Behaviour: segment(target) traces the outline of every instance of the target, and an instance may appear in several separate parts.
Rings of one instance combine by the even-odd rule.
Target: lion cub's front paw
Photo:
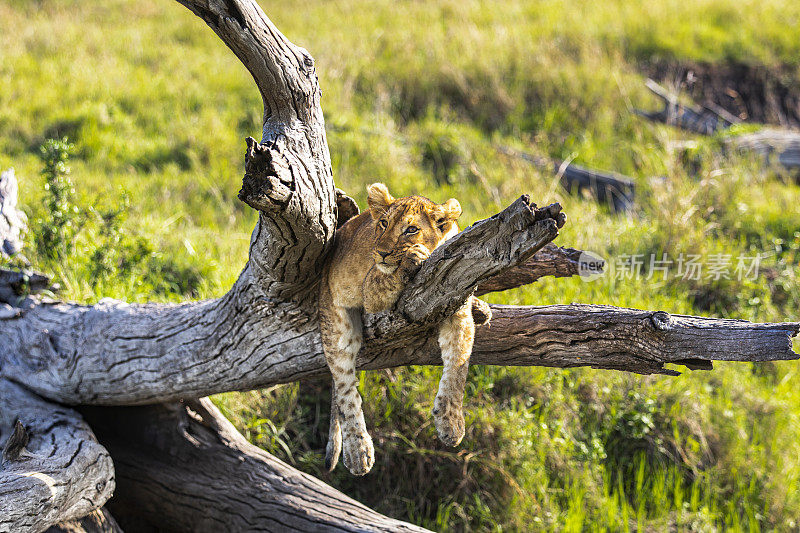
[[[372,440],[369,434],[365,432],[349,436],[345,440],[343,444],[342,453],[343,462],[348,470],[354,475],[360,476],[364,475],[370,471],[374,463],[374,450]]]
[[[439,438],[445,444],[449,446],[455,446],[460,443],[465,433],[465,426],[462,401],[437,395],[434,402],[433,415]]]
[[[408,272],[416,272],[424,261],[431,255],[431,251],[422,244],[414,244],[407,249],[401,263],[401,267]]]

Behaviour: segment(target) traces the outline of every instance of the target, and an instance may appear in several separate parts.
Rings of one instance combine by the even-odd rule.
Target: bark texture
[[[145,404],[261,387],[271,383],[295,381],[325,371],[315,306],[309,307],[302,302],[271,299],[259,293],[253,271],[246,269],[229,294],[221,299],[181,305],[132,305],[107,300],[90,307],[68,304],[39,305],[20,318],[0,321],[0,332],[5,342],[5,356],[0,362],[0,375],[22,383],[43,396],[70,404],[121,405]],[[439,247],[410,284],[396,312],[379,314],[379,337],[390,337],[400,340],[425,333],[470,297],[478,283],[502,272],[504,267],[516,267],[555,237],[564,217],[557,205],[535,211],[523,197],[497,216],[478,223]]]
[[[75,411],[43,400],[21,386],[0,378],[0,441],[4,442],[0,475],[0,532],[42,531],[59,522],[79,518],[102,506],[115,490],[114,470],[110,455],[96,440],[90,428]]]
[[[628,371],[645,374],[655,373],[677,375],[676,371],[664,368],[665,363],[683,365],[691,369],[712,369],[712,361],[747,361],[790,360],[800,358],[792,349],[792,340],[800,330],[799,323],[755,324],[747,321],[707,318],[605,306],[571,304],[547,306],[492,306],[493,319],[490,326],[479,328],[472,359],[476,364],[531,365],[567,368],[577,366]]]
[[[530,284],[541,278],[548,276],[558,277],[568,277],[581,274],[588,275],[602,274],[604,266],[604,260],[581,250],[560,247],[554,244],[549,243],[522,264],[506,269],[500,274],[489,278],[479,283],[475,294],[478,296],[489,293],[507,290]]]
[[[253,233],[247,269],[256,273],[246,281],[257,283],[267,296],[288,299],[309,299],[308,289],[315,279],[336,227],[336,199],[314,60],[307,51],[291,43],[273,24],[254,0],[178,0],[206,23],[235,54],[252,75],[262,97],[264,107],[263,136],[260,144],[253,139],[247,139],[245,175],[239,197],[260,213],[259,221]]]

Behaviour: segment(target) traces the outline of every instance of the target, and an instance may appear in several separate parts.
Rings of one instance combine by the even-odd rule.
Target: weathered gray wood
[[[38,307],[18,321],[41,328],[72,324],[78,338],[39,336],[28,357],[14,356],[3,367],[3,373],[24,377],[31,388],[71,403],[96,404],[134,404],[196,396],[199,390],[213,393],[285,383],[327,372],[314,316],[303,316],[297,308],[275,317],[286,324],[283,329],[270,324],[269,315],[258,312],[266,327],[259,328],[257,319],[249,317],[208,326],[207,336],[213,337],[215,331],[237,330],[237,335],[220,337],[220,343],[208,342],[201,351],[184,354],[192,360],[182,367],[169,353],[148,357],[160,339],[176,350],[171,338],[194,340],[194,335],[182,335],[191,326],[169,319],[172,328],[144,340],[142,331],[129,331],[123,318],[129,305],[109,304],[111,308],[76,308],[64,305]],[[761,324],[696,317],[688,323],[703,326],[687,328],[683,318],[677,319],[668,330],[652,331],[652,340],[646,337],[654,313],[603,307],[569,306],[507,308],[492,305],[493,322],[478,329],[472,363],[559,366],[590,366],[638,372],[657,372],[659,365],[677,360],[724,360],[757,361],[795,358],[789,338],[797,332],[797,323]],[[372,369],[414,364],[440,364],[432,326],[415,324],[385,315],[372,315],[365,318],[365,346],[359,358],[359,367]],[[550,338],[560,331],[557,320],[570,320],[586,329],[563,339],[566,349],[550,360],[546,354],[561,346]],[[80,320],[94,313],[107,313],[115,319],[103,318],[104,326],[92,331],[92,319],[85,325]],[[158,322],[161,314],[157,309],[144,307],[131,312]],[[128,353],[127,359],[105,362],[101,354]],[[72,355],[73,351],[85,349],[95,354],[92,360]],[[237,337],[240,347],[235,359],[230,359]],[[598,338],[587,333],[597,329],[605,333]],[[632,336],[632,328],[637,324],[645,329]],[[511,327],[519,327],[514,337],[506,333]],[[167,308],[175,313],[182,308]],[[129,343],[134,348],[124,352]]]
[[[800,358],[792,349],[792,340],[800,329],[800,323],[795,322],[758,324],[745,321],[676,315],[666,313],[604,306],[571,304],[547,306],[513,306],[491,305],[492,319],[488,325],[477,328],[470,364],[517,366],[543,366],[565,368],[584,366],[601,369],[621,370],[644,374],[656,373],[677,375],[676,371],[664,368],[664,364],[680,364],[691,368],[710,369],[712,361],[746,361],[791,360]],[[378,320],[368,320],[363,331],[368,344],[359,357],[360,368],[373,369],[410,365],[441,364],[435,337],[423,334],[410,339],[385,334],[386,324]]]
[[[18,253],[23,247],[22,238],[26,229],[27,218],[22,210],[17,207],[18,195],[18,185],[13,168],[0,173],[0,258],[8,258]]]
[[[649,78],[646,83],[648,88],[664,102],[664,108],[656,112],[647,112],[636,110],[636,113],[649,119],[678,127],[696,133],[711,135],[718,131],[726,129],[742,121],[718,106],[705,106],[701,109],[679,103],[676,95]],[[762,157],[768,163],[779,170],[784,170],[793,173],[800,169],[800,133],[796,131],[767,128],[756,132],[730,136],[725,139],[726,144],[741,151],[754,153]]]
[[[792,349],[792,340],[800,330],[800,323],[794,322],[758,324],[746,321],[698,317],[605,306],[571,304],[546,306],[492,306],[493,319],[490,326],[478,329],[472,360],[475,364],[532,365],[565,368],[577,366],[630,371],[644,374],[653,373],[677,374],[671,370],[664,370],[664,364],[680,364],[690,368],[711,369],[711,361],[747,361],[792,360],[800,358]]]
[[[557,277],[568,277],[582,274],[589,275],[602,273],[605,262],[581,250],[560,247],[550,242],[522,264],[506,269],[500,274],[491,277],[479,283],[475,294],[478,296],[492,292],[497,292],[515,288],[532,283],[541,278],[549,276]],[[581,265],[582,258],[586,263]]]
[[[60,523],[46,530],[46,533],[124,533],[121,528],[108,510],[104,508],[100,508],[81,518]]]
[[[132,408],[83,408],[84,415],[98,431],[98,437],[114,456],[117,472],[117,491],[107,505],[124,529],[137,532],[158,531],[182,532],[259,531],[375,531],[420,532],[424,529],[380,515],[320,481],[289,466],[248,442],[206,397],[198,401]]]
[[[635,182],[630,178],[617,173],[605,172],[580,166],[572,163],[565,164],[556,160],[553,164],[553,171],[556,175],[560,175],[560,183],[569,193],[579,193],[587,190],[601,204],[607,205],[615,212],[629,211],[633,206],[635,197]]]
[[[800,132],[788,130],[766,129],[756,132],[732,136],[726,139],[727,144],[741,151],[747,151],[755,153],[762,157],[767,163],[776,167],[785,169],[791,172],[797,172],[800,168]]]
[[[0,378],[0,441],[5,442],[0,473],[0,532],[40,532],[59,522],[79,518],[102,506],[111,495],[115,486],[113,465],[109,454],[95,439],[91,430],[74,410],[42,400],[21,386]]]
[[[336,225],[353,211],[354,205],[334,189],[313,59],[281,35],[253,0],[178,0],[202,18],[233,51],[253,75],[265,105],[262,142],[248,139],[241,199],[261,213],[251,240],[249,261],[229,293],[220,299],[177,305],[132,305],[108,300],[91,307],[65,303],[41,303],[22,316],[0,321],[0,421],[11,438],[9,413],[30,413],[34,396],[12,382],[19,383],[49,399],[76,404],[109,405],[150,404],[293,381],[327,372],[318,333],[316,283]],[[112,510],[138,530],[155,527],[149,517],[157,515],[158,527],[175,530],[285,529],[414,530],[409,526],[378,515],[312,478],[290,468],[250,445],[206,402],[142,407],[90,408],[85,411],[118,461],[121,484]],[[798,324],[753,324],[594,306],[511,307],[493,306],[494,321],[478,329],[472,362],[479,364],[541,365],[566,367],[586,365],[645,373],[664,372],[666,362],[707,369],[711,360],[763,360],[796,358],[789,339],[797,334]],[[565,219],[556,206],[534,211],[522,200],[497,217],[470,228],[438,249],[402,296],[398,311],[365,317],[365,346],[358,359],[361,368],[440,363],[434,330],[442,317],[486,282],[504,283],[506,273],[529,264],[532,254],[552,239]],[[35,530],[86,514],[102,505],[115,480],[108,455],[73,411],[36,399],[43,412],[58,413],[50,427],[36,426],[39,415],[16,429],[0,477],[0,522]],[[35,496],[39,486],[18,486],[32,477],[5,479],[48,445],[54,453],[47,459],[60,501]],[[62,450],[73,451],[64,464]],[[51,434],[50,445],[39,441]]]
[[[260,216],[251,241],[248,269],[257,275],[239,281],[259,284],[266,296],[284,299],[315,299],[305,289],[314,282],[336,227],[335,191],[320,99],[320,91],[313,59],[305,50],[291,43],[273,24],[254,0],[178,0],[201,18],[236,55],[252,75],[261,94],[264,107],[263,136],[260,144],[248,138],[246,157],[245,176],[240,198],[259,211]]]

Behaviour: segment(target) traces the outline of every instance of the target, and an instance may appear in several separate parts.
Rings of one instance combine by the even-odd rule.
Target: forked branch
[[[0,373],[51,399],[74,404],[115,405],[143,404],[262,387],[271,383],[292,381],[327,371],[323,358],[315,308],[300,302],[264,297],[255,287],[260,281],[248,268],[228,295],[218,300],[180,305],[134,305],[107,301],[90,307],[67,304],[41,305],[27,312],[23,318],[0,321],[0,332],[9,350]],[[400,341],[425,333],[447,314],[447,308],[464,302],[481,282],[523,262],[555,236],[564,216],[556,206],[534,211],[525,200],[519,200],[496,217],[475,224],[441,246],[429,261],[447,266],[434,276],[419,275],[409,288],[428,306],[422,315],[407,311],[380,315],[386,336]]]
[[[261,217],[252,237],[249,268],[255,272],[255,280],[269,297],[304,298],[308,296],[304,291],[318,272],[336,226],[336,200],[320,99],[320,91],[313,59],[307,51],[291,43],[272,23],[254,0],[177,0],[203,20],[236,55],[252,75],[262,97],[264,108],[262,139],[260,143],[248,139],[245,181],[239,197],[260,212]]]

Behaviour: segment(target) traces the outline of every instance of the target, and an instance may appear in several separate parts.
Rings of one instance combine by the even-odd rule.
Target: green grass
[[[643,86],[642,65],[654,62],[736,62],[770,69],[796,83],[800,78],[799,4],[777,0],[757,2],[498,2],[287,2],[270,3],[268,13],[283,32],[316,57],[336,183],[364,204],[364,184],[383,180],[396,195],[422,193],[437,201],[459,197],[465,224],[494,213],[525,191],[539,203],[562,202],[569,219],[557,243],[593,251],[610,260],[610,274],[591,283],[578,279],[542,280],[531,286],[487,297],[492,302],[517,304],[596,303],[764,321],[796,320],[800,299],[800,186],[764,171],[757,161],[721,150],[719,139],[702,139],[688,152],[678,146],[688,135],[637,119],[630,110],[657,105]],[[795,530],[800,526],[800,400],[795,363],[718,364],[713,372],[693,372],[678,378],[646,377],[608,371],[473,367],[466,396],[468,435],[456,450],[438,444],[430,413],[440,369],[411,368],[363,374],[366,417],[377,447],[376,467],[366,478],[354,478],[340,469],[329,477],[321,473],[329,404],[327,383],[309,382],[262,391],[218,395],[215,400],[252,442],[386,513],[439,530],[571,531],[664,530],[726,531]],[[70,165],[79,230],[56,257],[30,234],[27,254],[37,268],[55,273],[67,298],[89,303],[108,296],[133,301],[178,301],[222,295],[241,272],[256,214],[235,198],[243,171],[244,137],[260,132],[260,98],[246,70],[202,22],[176,3],[150,0],[88,3],[71,0],[12,1],[0,4],[0,168],[15,167],[33,232],[52,221],[39,152],[46,139],[67,137],[75,146]],[[565,194],[551,176],[499,151],[502,145],[628,174],[637,182],[637,210],[618,216],[587,199]],[[624,254],[676,258],[681,254],[764,255],[759,276],[753,280],[653,278],[616,279],[614,266]]]

